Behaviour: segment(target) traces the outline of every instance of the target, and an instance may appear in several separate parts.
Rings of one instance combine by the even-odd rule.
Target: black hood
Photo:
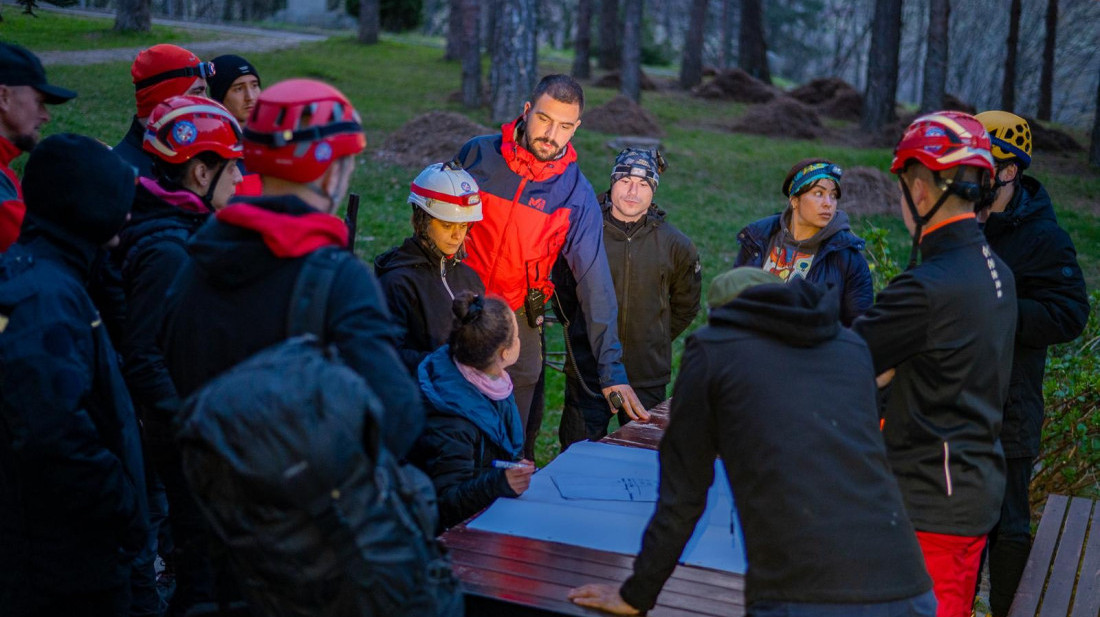
[[[245,228],[220,222],[214,217],[210,217],[207,223],[198,230],[188,244],[188,251],[213,287],[221,289],[231,289],[244,286],[253,281],[264,277],[279,266],[282,260],[270,251],[259,232]],[[268,197],[251,197],[244,201],[254,206],[275,212],[296,215],[316,213],[315,209],[296,197],[288,196]]]
[[[124,256],[128,250],[142,238],[166,229],[178,228],[193,233],[209,218],[209,213],[193,213],[182,210],[164,201],[151,193],[139,183],[135,191],[133,206],[131,212],[131,218],[119,234],[119,247],[114,251]]]
[[[374,263],[376,276],[380,276],[394,269],[410,267],[434,267],[432,259],[421,243],[414,237],[407,237],[400,246],[395,247],[376,257]]]
[[[747,289],[732,301],[711,311],[708,319],[709,325],[717,327],[729,326],[756,331],[796,347],[812,347],[836,337],[840,330],[839,316],[840,296],[836,287],[824,288],[797,277],[789,283],[761,285]]]
[[[1050,197],[1044,186],[1037,179],[1024,175],[1013,198],[1003,213],[991,213],[987,224],[1005,224],[1013,226],[1019,226],[1028,220],[1046,218],[1052,220],[1057,220],[1055,215]]]

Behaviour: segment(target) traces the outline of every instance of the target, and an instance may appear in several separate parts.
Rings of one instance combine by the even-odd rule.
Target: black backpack
[[[291,299],[287,334],[302,334],[261,351],[209,382],[183,404],[178,435],[186,478],[214,532],[228,550],[244,596],[258,616],[461,616],[464,601],[449,561],[434,533],[438,515],[434,490],[428,477],[413,467],[399,463],[380,441],[380,404],[364,380],[341,361],[335,349],[322,343],[325,306],[336,270],[349,253],[322,248],[305,260]]]

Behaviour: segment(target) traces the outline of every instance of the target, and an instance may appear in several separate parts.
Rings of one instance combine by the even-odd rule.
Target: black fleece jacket
[[[275,255],[258,232],[212,219],[194,235],[188,247],[194,271],[181,273],[168,293],[166,315],[160,339],[167,365],[181,398],[185,398],[212,378],[264,348],[286,339],[288,305],[297,276],[306,257],[283,258]],[[379,286],[367,266],[357,259],[347,258],[338,266],[326,310],[325,331],[347,365],[364,377],[383,405],[382,434],[393,454],[402,458],[423,428],[424,416],[417,389],[395,352],[395,332]],[[295,197],[267,197],[241,201],[288,218],[288,225],[304,216],[318,212]]]
[[[1001,438],[1007,457],[1034,457],[1038,454],[1044,413],[1043,380],[1048,346],[1069,341],[1080,335],[1087,322],[1089,307],[1082,271],[1077,261],[1075,248],[1068,234],[1059,226],[1048,193],[1038,180],[1024,175],[1012,200],[1003,213],[992,213],[984,227],[984,233],[992,249],[1012,270],[1016,283],[1018,315],[1009,395],[1004,407],[1004,424]]]
[[[660,483],[658,507],[645,532],[632,577],[620,588],[623,599],[640,610],[650,609],[704,509],[716,454],[722,457],[737,507],[747,550],[746,597],[749,604],[762,600],[815,603],[877,603],[912,597],[932,587],[896,483],[889,470],[878,424],[871,357],[863,340],[839,325],[839,297],[836,288],[827,290],[800,279],[790,283],[755,287],[710,314],[709,325],[689,337],[673,393],[670,423],[660,445]]]

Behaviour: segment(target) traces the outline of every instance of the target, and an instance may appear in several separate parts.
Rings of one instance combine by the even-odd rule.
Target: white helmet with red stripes
[[[436,163],[425,168],[411,183],[408,203],[415,205],[434,218],[453,223],[474,222],[482,220],[482,210],[478,185],[470,174],[453,163]]]

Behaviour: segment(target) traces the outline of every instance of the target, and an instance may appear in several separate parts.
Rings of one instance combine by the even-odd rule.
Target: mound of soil
[[[466,141],[476,136],[492,133],[491,129],[476,123],[461,114],[450,112],[434,111],[416,117],[388,136],[375,156],[382,160],[406,167],[423,167],[433,163],[451,160]]]
[[[826,101],[815,106],[816,111],[822,115],[840,120],[857,121],[861,118],[863,99],[862,95],[854,89],[840,90],[831,98]]]
[[[598,132],[611,134],[659,137],[664,134],[655,116],[630,99],[622,95],[618,95],[606,104],[584,112],[582,117],[583,127]]]
[[[813,139],[823,136],[826,132],[816,112],[807,105],[786,96],[781,96],[768,103],[753,105],[730,129],[736,132],[750,133],[768,136],[801,139]]]
[[[815,79],[789,91],[787,95],[806,104],[815,105],[824,103],[840,94],[850,92],[859,94],[854,87],[842,79],[833,77]]]
[[[1055,153],[1084,151],[1084,149],[1073,137],[1059,130],[1043,126],[1037,119],[1025,117],[1030,127],[1032,135],[1032,149]]]
[[[771,101],[781,94],[780,90],[753,77],[741,69],[735,68],[718,72],[714,78],[692,89],[692,95],[701,98],[728,100],[750,103],[763,103]]]
[[[842,178],[842,197],[837,207],[849,214],[859,216],[896,213],[901,196],[894,177],[876,168],[859,166],[845,169]]]
[[[977,113],[977,109],[972,105],[963,101],[953,94],[945,93],[944,98],[944,105],[945,109],[961,111],[973,115]]]
[[[593,81],[591,84],[597,87],[602,87],[618,89],[621,87],[621,71],[613,71],[605,74]],[[644,91],[654,91],[658,90],[657,84],[643,71],[641,74],[641,89]]]

